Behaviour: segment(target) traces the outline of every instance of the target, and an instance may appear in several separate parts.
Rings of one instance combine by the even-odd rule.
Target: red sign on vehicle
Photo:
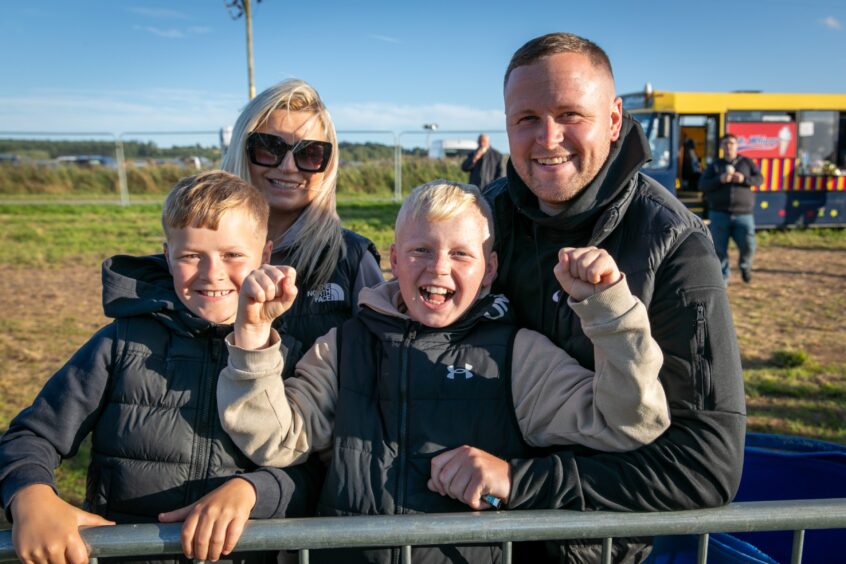
[[[727,125],[727,131],[737,136],[739,145],[738,152],[750,158],[794,158],[796,154],[796,124],[792,122],[788,123],[782,122],[777,123],[771,122],[732,122]]]

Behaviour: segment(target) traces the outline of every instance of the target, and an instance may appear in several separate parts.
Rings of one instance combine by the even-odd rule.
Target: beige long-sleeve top
[[[585,368],[541,334],[527,329],[518,330],[512,354],[512,392],[517,421],[527,443],[537,446],[580,444],[602,451],[629,451],[652,441],[669,427],[670,417],[664,390],[657,376],[664,358],[656,342],[652,339],[645,306],[631,294],[624,279],[600,293],[570,305],[580,317],[584,331],[594,344],[595,372]],[[234,346],[228,336],[229,361],[218,382],[218,410],[223,427],[247,456],[257,464],[284,467],[304,461],[310,452],[325,453],[331,449],[335,408],[338,396],[336,329],[319,338],[295,367],[295,376],[282,383],[283,360],[276,333],[268,349],[247,350]],[[360,304],[386,314],[405,317],[397,283],[392,281],[361,291]]]

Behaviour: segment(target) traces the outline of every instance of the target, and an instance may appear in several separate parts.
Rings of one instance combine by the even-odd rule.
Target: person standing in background
[[[475,152],[467,156],[461,167],[463,171],[469,172],[469,183],[475,185],[481,189],[493,181],[505,175],[505,171],[503,163],[503,155],[499,152],[490,146],[490,139],[487,134],[481,133],[478,138],[478,146]]]
[[[724,156],[711,163],[701,177],[699,186],[704,194],[709,212],[710,228],[717,255],[720,260],[723,278],[728,283],[730,272],[728,257],[728,246],[729,238],[733,239],[739,250],[739,265],[742,279],[746,284],[751,281],[752,260],[756,247],[755,228],[753,212],[756,197],[751,187],[762,184],[763,178],[757,165],[749,158],[738,154],[738,139],[734,134],[728,133],[721,138],[720,145]]]

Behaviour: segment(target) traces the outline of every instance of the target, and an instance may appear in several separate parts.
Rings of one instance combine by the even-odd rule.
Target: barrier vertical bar
[[[791,561],[792,564],[800,564],[802,560],[803,549],[804,543],[804,539],[805,529],[800,529],[795,531],[794,531],[792,552]]]
[[[503,561],[504,564],[512,564],[512,541],[506,541],[502,543]]]
[[[411,545],[405,545],[401,547],[401,560],[402,564],[411,564],[412,561],[411,556]]]
[[[699,536],[697,559],[697,564],[705,564],[707,560],[708,547],[709,539],[709,535],[710,534],[706,533]]]
[[[395,135],[395,147],[394,160],[395,168],[394,191],[394,201],[399,203],[402,199],[402,158],[401,137],[401,133]]]
[[[612,564],[612,537],[607,538],[603,539],[602,546],[601,562],[604,564]]]
[[[120,202],[122,206],[129,205],[129,194],[126,174],[125,153],[122,139],[119,135],[116,139],[116,152],[118,171]]]
[[[301,549],[299,552],[299,556],[298,560],[299,564],[309,564],[310,554],[309,549]]]

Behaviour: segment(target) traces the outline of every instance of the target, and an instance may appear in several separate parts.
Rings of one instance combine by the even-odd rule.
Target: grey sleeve
[[[371,287],[386,280],[374,256],[369,252],[364,252],[351,290],[353,302],[356,306],[355,311],[358,311],[358,296],[362,288]]]

